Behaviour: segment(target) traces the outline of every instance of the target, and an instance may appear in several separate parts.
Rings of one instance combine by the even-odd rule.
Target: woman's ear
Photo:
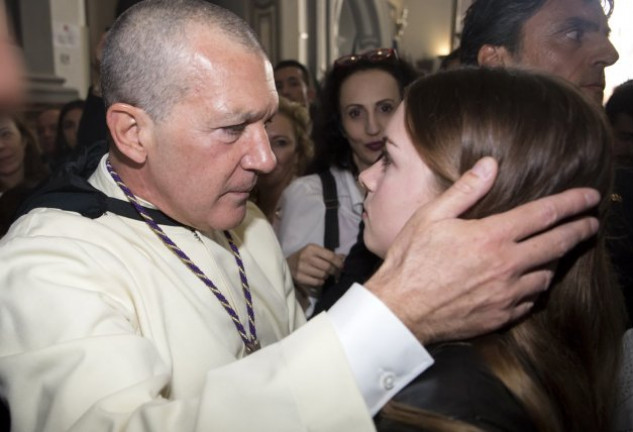
[[[152,130],[154,123],[144,110],[124,103],[115,103],[108,108],[106,115],[107,124],[114,143],[118,150],[124,155],[133,161],[140,164],[144,163],[148,154],[148,148],[151,144]]]
[[[512,61],[512,57],[508,51],[504,46],[499,46],[487,44],[484,44],[480,49],[477,57],[478,65],[490,67],[506,67],[511,65]]]

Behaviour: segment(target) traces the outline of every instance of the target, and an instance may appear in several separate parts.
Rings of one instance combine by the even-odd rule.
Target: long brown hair
[[[596,213],[602,222],[607,208],[611,179],[611,134],[605,115],[574,88],[559,79],[520,71],[483,69],[462,69],[438,74],[420,80],[412,85],[405,97],[407,130],[421,157],[435,174],[440,187],[446,188],[483,156],[492,156],[499,162],[499,174],[491,191],[462,217],[478,218],[505,211],[529,201],[574,187],[593,187],[602,194],[603,200]],[[474,340],[473,344],[491,370],[520,401],[540,431],[609,431],[624,320],[621,293],[612,279],[601,230],[596,237],[579,245],[559,260],[551,286],[538,300],[530,314],[521,321],[497,332]],[[420,414],[414,423],[429,430],[457,430],[447,418],[437,424],[437,415]]]

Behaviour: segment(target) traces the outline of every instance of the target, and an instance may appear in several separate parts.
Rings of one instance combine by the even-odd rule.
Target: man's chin
[[[601,106],[603,105],[604,99],[604,89],[597,86],[581,86],[580,88],[583,93],[592,100]]]
[[[246,201],[244,203],[224,212],[209,220],[209,228],[217,230],[230,230],[235,228],[243,222],[246,215]]]

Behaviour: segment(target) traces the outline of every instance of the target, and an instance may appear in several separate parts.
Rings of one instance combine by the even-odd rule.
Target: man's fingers
[[[516,299],[515,304],[517,305],[523,302],[527,301],[534,303],[535,301],[542,292],[548,289],[554,275],[556,265],[550,265],[545,268],[541,268],[525,274],[520,277],[518,281],[514,284],[510,290],[510,295]]]
[[[568,218],[586,211],[597,205],[600,200],[600,195],[596,190],[587,188],[575,188],[522,205],[504,213],[486,218],[491,225],[497,227],[507,227],[513,231],[509,234],[514,240],[519,241],[545,230]],[[594,231],[588,235],[594,235]]]
[[[598,219],[591,217],[586,217],[578,220],[568,222],[535,236],[521,242],[517,246],[516,252],[522,259],[524,264],[519,267],[527,270],[547,263],[558,259],[568,252],[581,242],[590,238],[598,231],[599,226]]]
[[[495,180],[498,168],[497,162],[492,157],[485,157],[480,160],[448,189],[432,202],[431,207],[425,211],[425,214],[430,214],[432,219],[436,220],[457,217],[466,211],[484,196],[491,188]]]

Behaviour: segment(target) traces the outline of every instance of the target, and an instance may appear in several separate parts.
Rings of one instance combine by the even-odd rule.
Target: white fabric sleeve
[[[388,400],[421,373],[433,364],[433,359],[415,337],[391,311],[386,305],[360,284],[354,283],[346,293],[327,313],[340,339],[358,385],[372,416],[376,414]]]
[[[311,243],[323,246],[325,210],[320,182],[317,176],[307,176],[295,180],[285,189],[280,199],[281,215],[277,226],[276,233],[283,251],[284,256],[287,257]]]
[[[622,347],[623,351],[623,356],[619,372],[618,387],[618,396],[615,411],[616,411],[615,420],[615,431],[620,432],[633,431],[633,329],[628,329],[624,335]]]

